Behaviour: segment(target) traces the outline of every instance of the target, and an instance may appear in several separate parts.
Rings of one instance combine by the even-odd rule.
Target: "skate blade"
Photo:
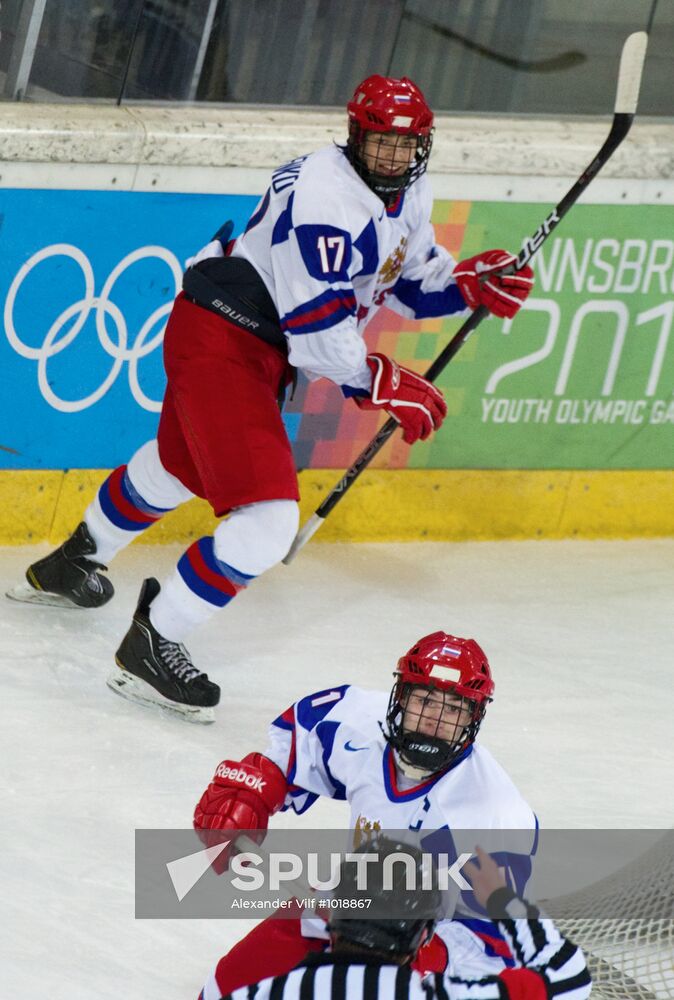
[[[106,681],[108,687],[115,693],[129,700],[146,707],[159,708],[165,712],[188,722],[202,724],[209,724],[215,722],[215,715],[213,707],[204,707],[185,705],[172,701],[162,695],[146,682],[118,666],[109,676]]]
[[[23,582],[12,587],[6,593],[6,597],[14,601],[45,606],[82,610],[89,610],[83,608],[64,596],[36,589],[26,582]]]

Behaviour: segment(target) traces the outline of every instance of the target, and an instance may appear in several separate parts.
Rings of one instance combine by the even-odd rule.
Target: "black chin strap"
[[[394,204],[397,199],[409,184],[411,170],[406,171],[403,175],[393,178],[388,178],[370,171],[359,157],[355,146],[348,143],[343,147],[347,158],[356,172],[370,190],[378,196],[387,208]]]
[[[402,735],[396,748],[401,760],[410,766],[429,773],[434,774],[443,770],[451,764],[456,755],[456,748],[447,742],[437,737],[422,736],[418,733],[403,731]]]
[[[395,203],[407,186],[407,173],[399,179],[404,182],[394,188],[389,187],[383,179],[378,175],[370,173],[367,178],[361,174],[361,177],[367,185],[383,202],[387,208],[391,207]]]

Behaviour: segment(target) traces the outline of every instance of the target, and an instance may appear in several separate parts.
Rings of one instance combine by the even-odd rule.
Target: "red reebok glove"
[[[395,360],[379,353],[369,354],[366,360],[372,374],[371,397],[367,398],[353,397],[361,409],[385,409],[402,427],[404,440],[409,444],[428,438],[432,431],[439,429],[447,413],[447,406],[440,390],[421,376],[410,370],[397,364]]]
[[[458,263],[453,273],[460,291],[470,309],[474,310],[482,304],[494,315],[500,318],[513,318],[532,290],[534,282],[534,273],[528,265],[512,274],[498,274],[497,272],[516,263],[517,258],[506,251],[497,249],[488,251]]]
[[[223,837],[210,835],[208,831],[225,830],[255,830],[266,831],[270,816],[279,810],[284,802],[287,790],[286,778],[276,764],[259,753],[250,753],[240,762],[225,760],[218,765],[213,779],[200,799],[194,814],[194,826],[203,842],[210,846],[223,842]],[[220,873],[226,869],[231,853],[229,846],[218,857],[212,866]]]

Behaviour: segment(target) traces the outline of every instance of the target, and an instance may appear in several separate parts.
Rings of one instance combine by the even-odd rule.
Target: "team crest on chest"
[[[407,245],[407,237],[402,236],[398,245],[392,253],[388,257],[380,269],[378,276],[381,284],[389,284],[395,281],[400,273],[405,260]]]

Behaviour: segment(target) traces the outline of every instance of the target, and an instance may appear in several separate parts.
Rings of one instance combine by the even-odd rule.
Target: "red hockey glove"
[[[369,354],[366,360],[372,374],[371,397],[367,398],[354,397],[361,409],[383,409],[402,425],[404,441],[411,445],[419,439],[424,440],[435,430],[439,429],[447,413],[447,406],[440,390],[421,376],[410,370],[397,364],[393,359],[379,353]]]
[[[255,830],[266,831],[270,816],[279,810],[284,802],[287,790],[286,778],[276,764],[259,753],[250,753],[240,762],[225,760],[218,765],[213,779],[200,799],[194,814],[194,826],[203,842],[210,846],[223,842],[221,836],[208,835],[208,831],[225,830]],[[231,853],[229,846],[218,857],[212,866],[220,873],[226,869]]]
[[[532,290],[534,282],[534,273],[528,265],[514,273],[505,275],[497,272],[516,263],[516,257],[506,251],[497,249],[484,252],[457,264],[453,275],[468,307],[474,310],[481,305],[485,306],[492,314],[500,318],[513,318]]]

